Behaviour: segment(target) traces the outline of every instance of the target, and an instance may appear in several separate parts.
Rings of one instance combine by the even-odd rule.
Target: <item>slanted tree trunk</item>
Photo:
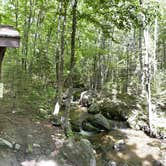
[[[68,1],[64,1],[64,3],[63,4],[61,0],[60,5],[60,13],[58,21],[58,39],[56,49],[56,70],[57,88],[57,99],[54,111],[54,113],[52,114],[56,115],[58,114],[61,106],[62,100],[63,87],[64,81],[63,73],[64,71],[64,59],[65,41],[65,35],[66,23],[67,9]],[[63,11],[63,19],[61,18],[62,14]]]
[[[75,65],[75,42],[76,34],[77,18],[77,0],[73,0],[72,3],[72,25],[71,42],[71,54],[70,67],[70,71],[68,79],[69,80],[68,97],[67,105],[65,115],[65,134],[67,137],[70,136],[71,129],[69,120],[70,110],[71,99],[72,95],[73,85],[73,77]]]

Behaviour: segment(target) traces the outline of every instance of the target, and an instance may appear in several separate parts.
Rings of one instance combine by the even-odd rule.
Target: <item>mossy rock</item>
[[[110,130],[110,125],[108,120],[101,114],[96,114],[96,115],[89,117],[86,119],[86,122],[88,122],[93,126],[101,130],[106,130],[106,131]]]
[[[61,149],[59,154],[58,154],[57,158],[61,160],[63,159],[69,163],[72,163],[73,165],[86,166],[96,166],[96,161],[94,152],[91,144],[88,140],[84,139],[79,140],[81,141],[76,141],[72,139],[69,139],[63,146]]]
[[[94,114],[98,114],[100,112],[100,108],[99,104],[95,102],[95,103],[92,104],[88,109],[88,113]]]
[[[82,123],[78,120],[74,121],[75,120],[71,121],[71,125],[72,131],[76,132],[80,132],[81,124]]]
[[[121,102],[117,101],[119,102],[113,102],[110,100],[105,100],[101,103],[100,108],[101,115],[102,114],[107,118],[113,120],[121,121],[125,121],[127,120],[127,116],[129,115],[130,110],[129,108],[125,103]]]
[[[100,130],[101,129],[97,128],[90,123],[85,121],[82,123],[82,128],[84,131],[93,132],[99,132]]]

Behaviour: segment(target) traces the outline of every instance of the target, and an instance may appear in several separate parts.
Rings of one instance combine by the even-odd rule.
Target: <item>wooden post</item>
[[[2,64],[4,56],[5,55],[6,47],[0,47],[0,82],[2,78]]]
[[[20,37],[19,32],[12,27],[13,26],[5,25],[0,25],[0,98],[3,98],[3,83],[1,82],[2,80],[2,64],[6,49],[8,47],[18,48],[20,45]]]

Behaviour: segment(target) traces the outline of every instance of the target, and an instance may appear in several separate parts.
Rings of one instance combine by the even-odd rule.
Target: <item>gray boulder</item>
[[[77,142],[72,139],[66,142],[61,149],[59,154],[58,156],[59,160],[63,161],[62,160],[62,159],[66,160],[74,165],[85,166],[96,166],[96,161],[93,149],[89,141],[85,139],[82,139],[78,142]]]
[[[95,127],[101,130],[108,130],[106,131],[110,130],[110,125],[108,120],[101,114],[97,114],[93,116],[86,119],[87,123],[88,122]]]
[[[103,114],[107,119],[119,121],[126,121],[129,113],[130,111],[126,103],[120,101],[116,101],[116,102],[109,99],[104,99],[102,103],[100,105],[100,110],[101,114]]]
[[[117,140],[113,146],[114,150],[117,151],[123,151],[126,147],[125,141],[123,140],[118,140],[118,142]]]
[[[99,104],[95,102],[96,103],[94,103],[89,107],[88,112],[92,114],[98,114],[100,111]]]
[[[101,129],[97,128],[90,123],[85,121],[82,123],[82,128],[84,131],[95,132],[99,132],[100,130]]]

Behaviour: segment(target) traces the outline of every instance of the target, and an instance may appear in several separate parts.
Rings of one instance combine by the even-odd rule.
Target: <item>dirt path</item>
[[[15,150],[5,147],[0,146],[0,165],[3,166],[16,166],[20,163],[25,160],[30,160],[41,156],[45,156],[49,155],[52,151],[58,150],[59,146],[61,146],[63,142],[64,137],[62,131],[62,129],[58,128],[52,126],[50,122],[46,121],[47,120],[36,119],[37,115],[36,113],[29,108],[28,109],[24,108],[15,109],[15,110],[12,109],[12,105],[5,103],[10,103],[10,100],[6,101],[7,100],[0,100],[0,138],[2,138],[8,141],[14,145],[16,143],[21,146],[19,150]]]

